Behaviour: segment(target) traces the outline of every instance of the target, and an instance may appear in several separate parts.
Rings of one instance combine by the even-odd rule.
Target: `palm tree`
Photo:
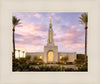
[[[14,35],[15,31],[15,27],[20,24],[19,21],[20,23],[20,19],[17,19],[14,15],[12,18],[13,30],[12,28],[13,34],[13,56],[15,60],[15,33]]]
[[[88,23],[88,14],[86,13],[82,13],[81,16],[80,18],[79,16],[81,24],[84,24],[85,26],[85,64],[87,61],[87,57],[86,59],[87,53],[87,35]]]

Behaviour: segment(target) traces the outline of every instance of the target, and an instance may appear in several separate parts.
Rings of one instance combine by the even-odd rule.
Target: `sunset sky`
[[[52,26],[54,33],[54,42],[58,47],[58,51],[61,52],[71,52],[84,53],[84,35],[85,37],[84,30],[84,25],[80,24],[79,19],[82,13],[76,12],[78,13],[72,12],[74,13],[62,12],[48,12],[44,13],[38,12],[16,12],[12,14],[15,16],[19,19],[21,19],[21,25],[16,27],[15,32],[15,43],[16,49],[25,50],[23,51],[30,52],[39,52],[44,51],[44,45],[48,44],[47,43],[48,36],[48,32],[50,20],[51,17],[52,19]]]

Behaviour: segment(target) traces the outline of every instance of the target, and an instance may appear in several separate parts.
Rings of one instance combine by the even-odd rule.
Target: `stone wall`
[[[42,52],[27,52],[26,55],[27,57],[28,55],[32,57],[30,58],[33,59],[33,57],[37,56],[39,59],[41,55],[43,59],[44,53]]]
[[[42,52],[28,52],[27,51],[26,56],[28,55],[32,57],[30,58],[33,59],[33,57],[37,56],[39,59],[41,55],[43,60],[46,64],[48,62],[48,58],[47,54],[49,50],[53,50],[54,54],[54,62],[59,62],[60,60],[60,56],[65,57],[63,56],[68,56],[68,62],[75,62],[73,61],[77,59],[76,54],[76,52],[68,53],[70,52],[58,52],[57,54],[58,49],[56,45],[55,47],[46,47],[44,48],[45,52],[46,53]]]
[[[52,62],[58,62],[58,46],[51,46],[47,45],[49,46],[44,46],[44,62],[47,63],[48,61],[48,53],[49,51],[53,51],[54,55],[54,61]]]
[[[59,59],[60,61],[60,56],[65,57],[63,56],[68,56],[68,62],[75,62],[73,61],[77,59],[76,54],[76,52],[68,53],[70,52],[58,52]]]

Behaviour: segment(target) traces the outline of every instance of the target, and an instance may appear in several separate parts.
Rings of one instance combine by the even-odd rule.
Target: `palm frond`
[[[88,22],[88,14],[87,13],[83,13],[82,12],[81,17],[79,17],[81,23],[83,24],[83,22],[86,26]]]
[[[21,24],[20,21],[20,19],[18,19],[14,16],[13,15],[12,22],[13,26],[17,26],[17,25]]]
[[[80,20],[79,20],[80,24],[85,24]]]

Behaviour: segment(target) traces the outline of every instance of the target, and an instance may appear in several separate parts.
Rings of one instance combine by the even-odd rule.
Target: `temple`
[[[58,52],[58,45],[57,47],[54,43],[53,34],[53,30],[51,20],[50,18],[49,30],[48,31],[48,36],[47,45],[44,46],[44,52],[26,52],[26,56],[29,55],[27,56],[31,56],[32,59],[35,55],[36,56],[41,59],[44,59],[42,60],[46,63],[54,63],[59,62],[62,57],[67,56],[68,56],[68,62],[74,62],[74,61],[76,58],[76,52]]]

